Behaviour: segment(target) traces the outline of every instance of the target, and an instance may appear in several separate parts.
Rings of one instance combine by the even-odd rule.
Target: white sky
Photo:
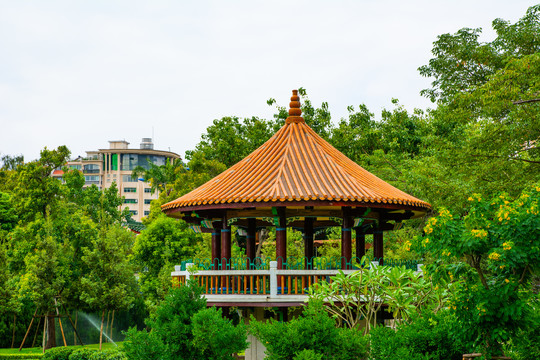
[[[416,69],[431,58],[430,52],[437,35],[454,32],[464,27],[483,27],[485,40],[492,40],[491,20],[499,18],[516,22],[535,1],[515,0],[459,0],[257,1],[113,1],[109,0],[65,1],[0,0],[0,154],[23,155],[27,161],[37,158],[41,149],[67,145],[74,157],[99,148],[108,148],[108,140],[125,139],[138,148],[142,137],[151,137],[153,128],[156,149],[169,150],[182,154],[196,145],[201,135],[214,119],[229,116],[270,118],[274,111],[265,101],[274,97],[280,105],[288,105],[292,88],[305,87],[315,106],[327,100],[335,122],[347,115],[346,106],[364,103],[379,117],[382,108],[392,108],[390,98],[398,98],[407,109],[428,107],[432,104],[418,94],[420,90],[429,86],[430,80],[421,77]]]

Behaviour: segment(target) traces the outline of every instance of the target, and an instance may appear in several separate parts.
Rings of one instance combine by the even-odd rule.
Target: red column
[[[221,223],[218,221],[212,223],[213,227],[212,236],[212,262],[214,266],[213,270],[217,270],[219,267],[221,256]]]
[[[306,217],[304,221],[304,246],[305,248],[304,255],[306,258],[305,262],[306,270],[309,263],[314,256],[314,245],[313,232],[313,228],[314,218]]]
[[[383,265],[383,231],[381,230],[375,230],[373,235],[374,255],[374,260],[378,260],[380,265]]]
[[[341,239],[341,269],[346,269],[351,267],[347,266],[347,262],[351,263],[352,255],[352,240],[351,235],[353,220],[349,213],[350,208],[346,207],[343,207],[343,221]]]
[[[248,219],[248,225],[246,243],[247,268],[248,269],[250,269],[250,264],[254,261],[256,253],[255,239],[256,233],[256,220],[255,218],[252,218]]]
[[[225,270],[227,269],[227,263],[230,263],[231,253],[231,227],[227,223],[227,219],[224,215],[222,222],[221,237],[221,253],[222,269]]]
[[[286,232],[286,226],[285,207],[278,207],[277,210],[278,224],[276,227],[276,255],[278,263],[278,269],[283,269],[283,262],[287,262],[287,255]]]

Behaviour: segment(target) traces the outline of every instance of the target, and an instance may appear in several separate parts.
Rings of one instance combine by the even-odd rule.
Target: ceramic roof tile
[[[248,156],[216,177],[187,194],[162,206],[163,211],[189,206],[197,206],[205,204],[250,203],[319,200],[348,201],[363,203],[399,204],[430,208],[429,204],[405,193],[380,179],[349,159],[317,134],[304,122],[300,111],[297,92],[293,91],[291,106],[286,124],[265,143]]]

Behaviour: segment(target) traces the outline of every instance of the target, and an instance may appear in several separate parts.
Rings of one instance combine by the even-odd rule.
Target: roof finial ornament
[[[300,98],[298,95],[298,90],[292,90],[293,94],[291,98],[291,101],[289,105],[290,106],[288,119],[287,117],[286,122],[287,123],[297,123],[304,122],[304,120],[302,116],[301,118],[302,111],[300,105]]]

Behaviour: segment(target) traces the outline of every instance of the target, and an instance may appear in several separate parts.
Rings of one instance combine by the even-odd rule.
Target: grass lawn
[[[42,354],[42,347],[36,347],[34,348],[23,348],[19,353],[18,348],[11,349],[9,348],[0,348],[0,355],[5,354]],[[116,348],[115,344],[109,343],[102,343],[102,350]],[[83,346],[86,348],[99,349],[99,344],[91,344]],[[123,342],[117,342],[118,347],[121,348]],[[71,347],[78,348],[82,347],[79,345],[74,346],[69,346]]]

